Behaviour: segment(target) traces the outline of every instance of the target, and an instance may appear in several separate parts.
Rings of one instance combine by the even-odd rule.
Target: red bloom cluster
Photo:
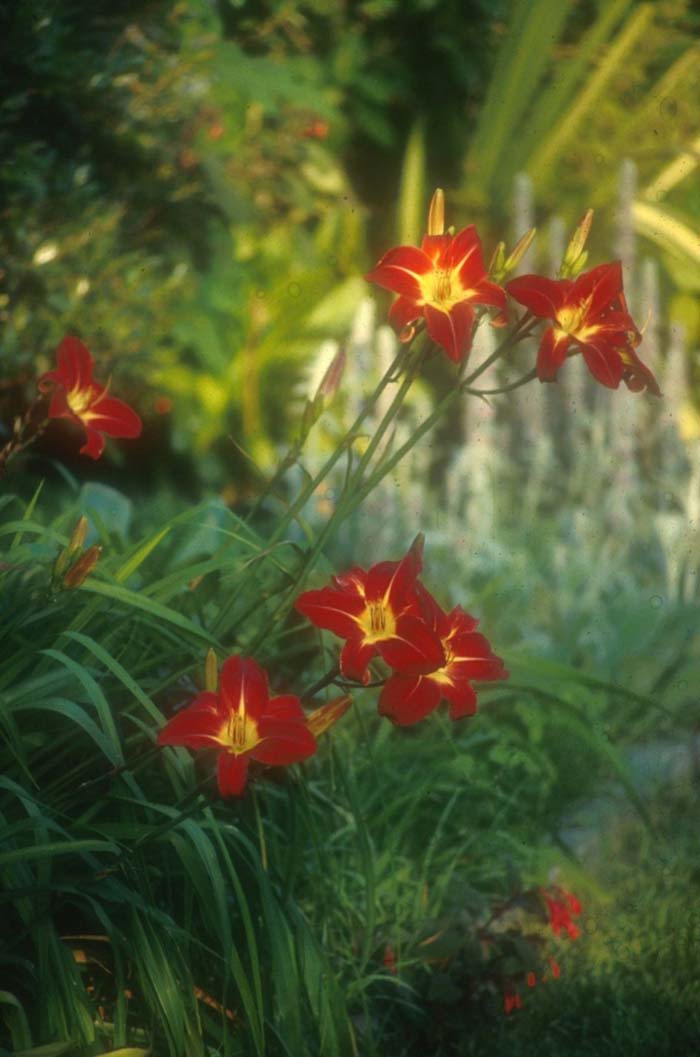
[[[346,641],[340,657],[340,669],[343,676],[366,684],[369,680],[368,664],[378,654],[393,670],[382,691],[378,710],[399,725],[412,724],[426,717],[445,699],[449,702],[451,719],[457,719],[476,712],[476,694],[471,684],[473,680],[496,680],[508,677],[502,661],[494,655],[486,638],[475,631],[478,622],[458,607],[446,614],[418,579],[422,566],[422,539],[420,535],[402,561],[378,563],[366,571],[357,567],[342,575],[333,577],[331,586],[303,593],[296,601],[296,608],[318,627],[331,631]]]
[[[548,891],[542,888],[542,894],[549,914],[550,926],[555,936],[559,936],[564,930],[573,941],[580,935],[580,930],[572,920],[571,915],[579,916],[582,912],[582,904],[573,894],[558,887],[554,895],[550,895]]]
[[[555,280],[536,275],[524,275],[511,280],[507,285],[508,293],[537,317],[550,320],[554,325],[544,330],[539,348],[537,364],[538,377],[542,381],[554,381],[559,369],[569,355],[580,351],[588,368],[595,379],[608,388],[618,388],[621,380],[633,391],[647,389],[658,397],[660,390],[652,372],[641,362],[635,351],[642,338],[628,311],[624,295],[621,264],[616,261],[590,269],[574,280],[568,279]]]
[[[249,758],[268,765],[287,765],[304,760],[316,751],[316,740],[309,727],[298,696],[286,695],[270,698],[267,674],[253,659],[233,656],[222,665],[219,693],[206,691],[199,694],[191,704],[171,718],[158,734],[158,744],[184,746],[194,749],[215,749],[218,754],[218,787],[222,796],[241,796],[246,786]]]
[[[635,353],[642,337],[627,309],[623,288],[621,264],[617,261],[596,267],[574,278],[551,279],[531,273],[509,281],[504,288],[491,280],[483,260],[481,242],[473,224],[453,236],[444,232],[444,199],[441,191],[436,191],[431,204],[428,225],[421,247],[402,246],[389,250],[365,278],[399,295],[390,310],[389,319],[399,332],[423,317],[431,339],[455,362],[463,361],[471,349],[476,320],[475,305],[495,307],[498,311],[492,323],[505,324],[508,314],[507,293],[536,317],[552,322],[542,335],[536,367],[540,382],[553,381],[566,357],[580,351],[594,378],[608,388],[617,388],[622,380],[633,391],[646,389],[655,395],[661,395],[655,377]],[[584,260],[582,250],[590,225],[591,211],[577,231],[566,255],[565,265]],[[532,240],[533,231],[523,238],[502,267],[493,266],[499,279],[515,266]]]
[[[93,380],[92,375],[94,364],[91,354],[84,344],[74,337],[66,336],[57,347],[57,368],[42,375],[38,380],[39,390],[52,393],[47,418],[68,418],[78,422],[85,429],[86,441],[80,451],[96,460],[104,450],[104,435],[125,438],[134,438],[140,436],[142,425],[139,416],[125,403],[108,395],[108,388]]]

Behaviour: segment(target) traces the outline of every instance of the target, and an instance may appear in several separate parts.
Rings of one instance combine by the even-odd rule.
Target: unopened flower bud
[[[529,249],[536,235],[536,228],[532,228],[521,237],[507,258],[504,266],[507,274],[514,271]]]
[[[69,554],[81,549],[84,545],[88,529],[88,519],[82,514],[74,529],[69,541],[68,548]]]
[[[216,654],[213,648],[209,648],[206,656],[205,667],[205,690],[211,692],[217,692],[218,688],[218,664]]]
[[[73,564],[65,574],[63,578],[63,587],[70,589],[80,587],[96,566],[102,551],[102,547],[94,545],[86,550]]]
[[[497,244],[490,261],[488,271],[492,280],[496,281],[505,274],[505,242],[502,241]]]
[[[318,737],[332,726],[345,714],[352,704],[352,698],[348,695],[344,695],[316,709],[307,715],[306,719],[307,725],[316,738]]]
[[[584,248],[591,229],[593,217],[593,209],[588,209],[576,229],[568,245],[561,265],[560,274],[561,278],[572,278],[581,272],[585,265],[588,255]]]
[[[441,188],[437,188],[433,194],[429,208],[427,233],[432,236],[444,234],[445,228],[444,218],[445,208],[444,192]]]
[[[339,347],[325,372],[317,390],[317,396],[330,397],[334,396],[340,385],[346,365],[346,353],[343,346]]]

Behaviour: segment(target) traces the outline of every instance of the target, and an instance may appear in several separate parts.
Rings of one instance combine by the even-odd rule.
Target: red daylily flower
[[[439,664],[430,673],[395,673],[387,681],[380,696],[379,712],[401,726],[415,723],[434,711],[444,698],[448,701],[450,718],[455,720],[475,713],[477,700],[472,681],[505,679],[508,675],[501,659],[494,655],[486,638],[475,630],[479,622],[458,606],[447,614],[422,585],[418,584],[422,612],[427,625],[435,634],[440,642],[443,655]]]
[[[224,663],[221,670],[219,692],[204,691],[188,706],[173,716],[158,734],[157,744],[184,746],[193,749],[213,748],[218,751],[218,788],[223,797],[240,796],[245,789],[249,759],[268,765],[287,765],[304,760],[316,751],[316,740],[309,728],[298,697],[287,694],[270,699],[267,675],[253,659],[233,656]]]
[[[295,602],[295,607],[316,626],[331,631],[346,641],[340,660],[340,672],[346,677],[366,684],[369,680],[368,664],[377,653],[395,670],[416,672],[434,670],[443,660],[442,648],[437,637],[423,621],[416,589],[416,581],[422,567],[422,552],[423,540],[420,535],[400,562],[387,561],[376,564],[366,571],[357,566],[344,574],[332,577],[332,586],[303,593]]]
[[[431,207],[427,234],[423,238],[421,247],[402,246],[389,250],[364,278],[399,295],[389,312],[389,319],[398,332],[421,317],[425,318],[428,333],[435,343],[441,346],[454,362],[461,362],[471,349],[475,318],[474,305],[493,306],[499,310],[499,321],[503,321],[507,312],[507,299],[503,288],[489,281],[483,258],[481,243],[474,225],[468,226],[455,235],[444,234],[444,207],[441,192],[436,192]]]
[[[555,896],[550,896],[544,889],[542,893],[550,917],[550,925],[555,936],[559,936],[565,930],[572,940],[577,939],[580,934],[580,930],[572,920],[571,915],[580,915],[582,911],[582,904],[573,894],[558,888]]]
[[[596,380],[607,387],[616,389],[622,380],[633,391],[647,389],[655,395],[660,396],[659,386],[653,374],[641,361],[634,350],[642,338],[628,311],[624,295],[621,264],[617,261],[584,272],[574,280],[568,279],[555,280],[536,275],[524,275],[511,280],[506,287],[511,296],[537,317],[552,320],[555,325],[544,330],[538,353],[537,370],[540,381],[553,381],[568,355],[581,351],[589,370]]]
[[[142,426],[139,416],[125,403],[108,395],[108,388],[93,380],[92,373],[94,364],[91,354],[84,344],[72,336],[65,336],[57,348],[57,368],[42,375],[38,380],[39,389],[43,392],[52,391],[48,414],[49,418],[70,418],[80,423],[86,431],[86,442],[79,451],[96,459],[102,454],[105,442],[104,435],[125,438],[134,438],[140,435]]]

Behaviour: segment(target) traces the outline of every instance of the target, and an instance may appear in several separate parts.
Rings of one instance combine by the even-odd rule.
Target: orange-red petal
[[[386,716],[398,725],[411,725],[425,718],[437,708],[441,699],[441,691],[434,681],[420,675],[409,675],[395,674],[388,679],[382,690],[379,703],[379,714]]]
[[[247,714],[256,721],[266,712],[269,701],[269,688],[266,672],[252,659],[239,656],[234,656],[227,659],[222,667],[220,675],[220,707],[226,714],[233,711],[237,712],[242,704]]]
[[[570,335],[558,328],[550,327],[543,332],[538,352],[537,365],[537,372],[539,380],[543,382],[550,382],[555,381],[559,369],[566,358],[568,349],[572,343]]]
[[[216,694],[206,691],[199,694],[192,703],[175,714],[158,733],[157,740],[158,745],[183,746],[194,749],[212,748],[220,745],[219,736],[224,720],[219,709],[219,701]]]
[[[240,796],[244,792],[247,780],[248,764],[248,757],[244,755],[236,756],[222,751],[218,758],[217,771],[217,781],[220,794],[224,797]]]
[[[408,298],[421,299],[421,289],[420,278],[433,270],[433,263],[428,255],[419,248],[412,246],[401,246],[390,250],[384,255],[375,268],[366,274],[365,278],[381,287]]]
[[[475,314],[471,304],[465,300],[452,306],[448,312],[429,304],[425,304],[424,311],[428,332],[433,341],[442,347],[450,358],[456,363],[461,362],[471,349]]]
[[[560,309],[569,302],[571,289],[573,285],[570,280],[555,280],[534,274],[528,274],[511,279],[506,285],[507,292],[517,301],[535,315],[541,318],[555,319]]]

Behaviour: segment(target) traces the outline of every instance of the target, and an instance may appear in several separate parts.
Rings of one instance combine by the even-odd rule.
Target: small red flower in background
[[[555,325],[544,330],[538,353],[537,370],[540,381],[554,381],[558,372],[571,350],[581,352],[588,368],[596,380],[607,387],[616,389],[622,380],[633,392],[645,389],[658,396],[661,392],[654,376],[634,352],[642,337],[628,311],[624,296],[621,263],[617,261],[599,266],[583,273],[574,280],[566,279],[555,280],[536,275],[523,275],[512,280],[505,286],[510,295],[537,317],[552,320]]]
[[[493,306],[499,309],[499,316],[504,317],[507,311],[507,300],[503,288],[489,281],[483,258],[481,242],[473,224],[454,235],[444,234],[444,202],[441,191],[437,191],[431,204],[427,234],[423,238],[421,247],[401,246],[387,252],[365,279],[399,295],[389,313],[390,321],[398,332],[421,317],[425,318],[428,333],[435,343],[441,346],[454,362],[461,362],[471,349],[475,319],[474,305]]]
[[[555,936],[559,936],[565,930],[572,940],[577,939],[580,934],[580,930],[572,920],[571,915],[579,916],[582,912],[582,903],[572,894],[558,887],[555,895],[551,896],[547,891],[541,890],[549,915],[550,925]]]
[[[536,986],[537,980],[536,974],[532,971],[529,971],[526,977],[526,980],[528,987],[533,988]]]
[[[504,1011],[506,1015],[510,1014],[513,1010],[522,1008],[522,999],[517,991],[507,990],[504,995]]]
[[[434,711],[443,699],[448,700],[450,719],[455,720],[475,713],[477,698],[471,681],[507,679],[508,674],[501,659],[494,655],[486,638],[475,630],[479,622],[458,606],[447,614],[424,587],[418,583],[418,590],[423,618],[441,643],[443,657],[431,672],[423,674],[395,673],[386,682],[380,698],[379,711],[400,726],[415,723]]]
[[[92,375],[94,363],[89,350],[76,337],[66,336],[57,347],[57,368],[42,375],[38,380],[39,389],[43,392],[52,391],[48,414],[49,418],[68,418],[77,421],[84,427],[87,439],[80,451],[96,460],[102,454],[105,442],[104,435],[121,438],[134,438],[140,435],[142,426],[139,416],[125,403],[109,395],[106,387],[94,381]]]
[[[391,944],[387,944],[384,951],[383,958],[383,965],[386,971],[394,975],[396,975],[398,971],[397,966],[397,962],[395,950]]]
[[[357,566],[344,574],[332,578],[333,586],[302,593],[294,606],[316,626],[331,631],[346,641],[340,660],[340,670],[344,676],[366,684],[369,680],[368,664],[378,653],[394,670],[416,672],[433,670],[443,663],[443,653],[439,640],[422,619],[416,584],[422,565],[423,538],[419,536],[401,562],[379,562],[366,571]]]
[[[157,744],[184,746],[193,749],[218,749],[218,787],[222,796],[241,796],[246,786],[249,758],[268,765],[287,765],[304,760],[316,751],[316,741],[308,726],[298,696],[286,695],[270,698],[267,675],[253,659],[234,656],[225,662],[221,669],[219,693],[204,691],[188,706],[171,718],[158,734]]]
[[[554,958],[550,957],[548,959],[553,979],[558,979],[561,974],[561,970],[559,965]]]

